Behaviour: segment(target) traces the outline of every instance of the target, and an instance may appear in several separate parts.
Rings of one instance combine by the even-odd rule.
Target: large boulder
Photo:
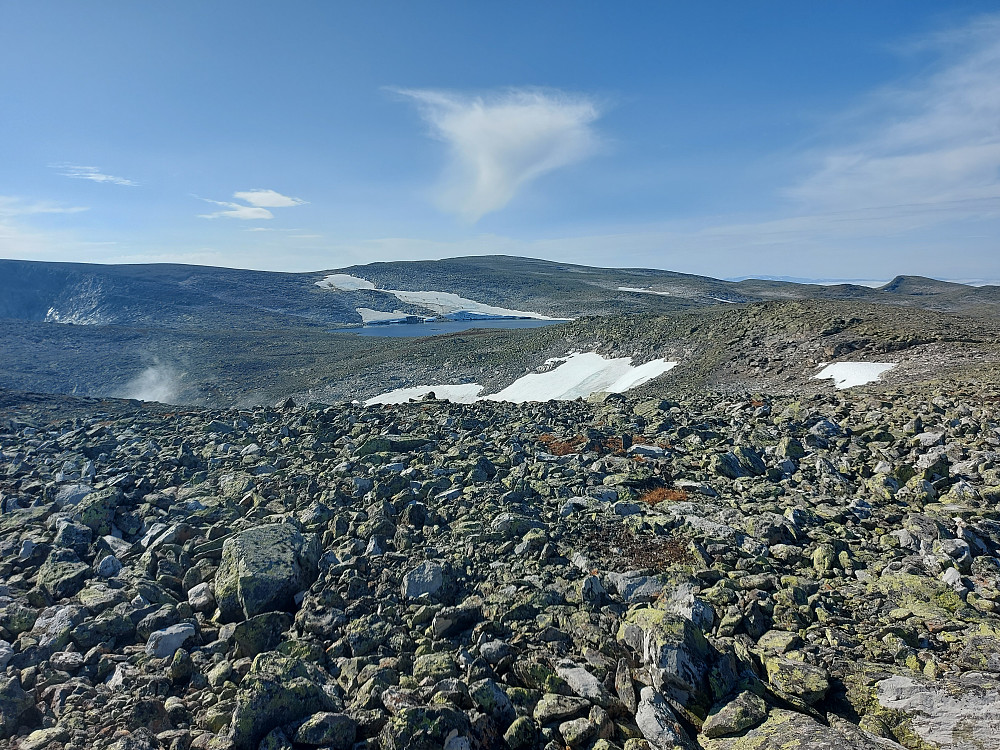
[[[221,563],[216,575],[214,585],[215,596],[224,622],[238,621],[269,611],[291,611],[294,607],[294,596],[298,592],[308,589],[318,574],[319,545],[316,537],[310,534],[304,535],[291,525],[281,524],[268,524],[244,531],[226,540],[223,546]]]
[[[764,723],[740,736],[724,737],[713,739],[703,736],[699,737],[699,745],[705,750],[807,750],[898,750],[906,750],[903,746],[893,741],[874,735],[844,721],[832,721],[829,727],[806,715],[782,709],[772,709]]]
[[[654,687],[702,716],[706,715],[711,703],[708,678],[711,667],[712,650],[702,632],[688,619],[656,608],[640,608],[630,611],[619,628],[618,640],[632,648],[646,665],[655,682]]]
[[[997,739],[1000,735],[1000,681],[980,674],[970,673],[959,678],[930,681],[907,676],[893,676],[878,682],[874,687],[871,711],[906,746],[934,747],[943,750],[985,750],[997,747]]]
[[[6,677],[0,676],[0,738],[6,738],[11,736],[17,728],[20,719],[26,712],[35,706],[30,697],[23,689],[17,677]]]
[[[254,659],[249,672],[240,684],[229,730],[229,738],[237,750],[255,750],[263,738],[274,729],[322,712],[334,712],[340,710],[339,701],[329,686],[324,684],[322,675],[317,668],[299,660],[283,656],[274,652],[265,652]]]
[[[72,518],[92,530],[99,537],[110,533],[115,511],[122,501],[123,497],[121,490],[116,487],[110,487],[87,494],[75,507]]]

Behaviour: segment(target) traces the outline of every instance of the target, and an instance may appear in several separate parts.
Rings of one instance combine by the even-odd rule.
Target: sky
[[[1000,2],[902,0],[811,2],[801,0],[601,3],[584,0],[529,2],[403,1],[264,3],[256,0],[154,3],[57,0],[0,3],[0,258],[106,263],[173,262],[295,272],[334,269],[363,262],[506,254],[609,267],[651,267],[725,278],[749,276],[884,280],[903,273],[958,280],[1000,280]]]

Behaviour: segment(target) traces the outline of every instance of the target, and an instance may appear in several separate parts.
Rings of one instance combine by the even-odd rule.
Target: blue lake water
[[[337,331],[372,337],[422,337],[449,334],[474,329],[508,329],[541,327],[567,321],[558,321],[527,319],[506,319],[488,320],[461,320],[455,321],[445,320],[426,323],[378,325],[347,329],[342,329]]]

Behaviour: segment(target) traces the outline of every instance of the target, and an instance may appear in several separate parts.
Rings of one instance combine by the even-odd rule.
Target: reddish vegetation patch
[[[552,455],[561,456],[579,452],[585,447],[586,439],[582,436],[576,436],[566,440],[559,440],[554,435],[548,434],[543,434],[539,436],[539,442],[546,446],[547,451]]]
[[[640,435],[612,436],[600,436],[589,439],[582,435],[561,439],[551,434],[545,433],[538,436],[539,442],[543,444],[549,453],[559,456],[588,451],[596,452],[601,455],[623,456],[631,445],[657,445],[666,449],[671,445],[667,442],[654,443],[644,436]],[[638,456],[635,460],[642,460]]]
[[[688,495],[686,491],[682,489],[678,490],[674,489],[658,488],[642,494],[638,500],[652,506],[665,501],[683,501],[688,499]]]

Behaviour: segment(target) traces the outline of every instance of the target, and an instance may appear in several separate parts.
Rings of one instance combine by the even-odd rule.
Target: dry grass
[[[688,499],[688,495],[686,491],[682,489],[681,490],[662,488],[658,488],[647,492],[639,497],[639,501],[649,505],[653,506],[666,501],[683,501]]]

